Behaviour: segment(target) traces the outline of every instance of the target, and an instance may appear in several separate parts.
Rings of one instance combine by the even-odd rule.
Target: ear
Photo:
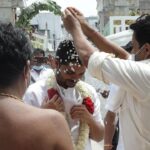
[[[28,60],[25,67],[24,68],[24,72],[23,73],[24,79],[28,79],[30,74],[30,61]]]
[[[147,58],[150,58],[150,44],[148,43],[146,43],[145,46],[146,54]]]

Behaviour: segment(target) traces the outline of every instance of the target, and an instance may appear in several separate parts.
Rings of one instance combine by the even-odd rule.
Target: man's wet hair
[[[58,60],[61,65],[70,65],[68,64],[73,63],[79,65],[80,65],[82,64],[80,58],[79,60],[79,55],[77,53],[75,49],[76,49],[74,45],[74,42],[71,40],[65,40],[61,42],[60,43],[57,49],[56,54],[56,59]]]
[[[30,60],[31,58],[31,54],[32,48],[28,38],[24,31],[18,28],[14,27],[13,26],[13,25],[9,23],[9,24],[0,23],[0,67],[1,71],[0,76],[0,87],[2,88],[7,87],[14,83],[19,77],[23,71],[26,64],[27,64],[27,60]]]
[[[149,43],[150,45],[150,14],[144,14],[142,15],[138,18],[137,18],[136,22],[130,25],[130,28],[134,31],[136,40],[137,40],[141,48],[145,43]]]

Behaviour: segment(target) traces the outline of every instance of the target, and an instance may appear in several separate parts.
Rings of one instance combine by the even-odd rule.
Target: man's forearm
[[[97,49],[89,42],[85,36],[82,31],[78,30],[80,31],[76,30],[78,31],[72,33],[72,35],[76,49],[77,53],[78,53],[80,58],[85,66],[89,65],[88,64],[88,61],[92,53],[96,51]]]
[[[115,131],[115,115],[116,117],[115,113],[108,111],[106,115],[105,119],[104,123],[105,121],[105,125],[104,140],[104,150],[105,150],[106,148],[107,150],[110,145],[110,150],[111,150],[112,141]]]
[[[84,33],[96,46],[99,50],[109,53],[111,53],[116,54],[114,55],[122,59],[127,59],[129,55],[128,52],[127,53],[124,49],[108,40],[98,32],[87,24],[83,24],[85,25],[82,25],[82,29]]]
[[[104,128],[103,124],[99,123],[101,122],[96,122],[92,117],[90,123],[88,123],[90,128],[90,138],[98,142],[102,140],[104,135]]]

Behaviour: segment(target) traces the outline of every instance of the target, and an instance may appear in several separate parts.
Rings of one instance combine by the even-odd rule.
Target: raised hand
[[[67,7],[67,8],[74,16],[75,17],[79,20],[79,22],[83,23],[82,22],[82,21],[86,21],[85,17],[84,16],[80,11],[73,7]]]
[[[77,9],[73,7],[68,7],[67,9],[71,12],[74,17],[77,18],[80,23],[80,24],[85,35],[89,34],[88,33],[87,34],[88,30],[87,28],[89,27],[89,25],[86,19],[82,13]]]
[[[77,18],[81,25],[81,26],[85,24],[87,24],[87,22],[83,14],[77,9],[73,7],[68,7],[67,9],[73,14],[75,18]]]
[[[64,103],[60,96],[56,95],[55,95],[50,99],[49,100],[47,96],[43,101],[43,102],[41,106],[43,108],[50,109],[54,109],[60,112],[63,112],[64,110]]]
[[[62,18],[64,25],[67,31],[72,34],[76,32],[77,31],[81,31],[81,29],[82,31],[81,26],[78,20],[71,11],[67,8],[66,10],[65,8],[64,14],[63,12]]]

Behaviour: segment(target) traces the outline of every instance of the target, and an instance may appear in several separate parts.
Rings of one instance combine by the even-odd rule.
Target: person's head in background
[[[75,47],[73,41],[69,40],[64,40],[64,41],[60,43],[57,49],[56,54],[55,62],[56,72],[56,79],[59,85],[60,85],[65,88],[70,88],[75,86],[79,79],[81,79],[85,72],[85,68],[82,64],[77,53],[76,52]]]
[[[8,24],[0,23],[0,66],[1,70],[0,77],[0,91],[6,93],[11,93],[15,91],[15,93],[19,94],[19,96],[22,96],[24,93],[26,89],[29,84],[30,78],[30,66],[31,54],[32,48],[28,38],[27,37],[23,31],[23,30],[13,27],[12,24]]]
[[[133,31],[132,43],[133,47],[132,53],[135,54],[135,58],[136,62],[138,60],[142,60],[149,59],[150,57],[150,15],[148,14],[144,14],[142,15],[137,19],[135,23],[131,24],[130,27]]]
[[[44,50],[43,50],[39,48],[34,48],[34,50],[32,54],[32,69],[33,69],[38,72],[40,72],[43,68],[44,67],[43,64],[43,59],[45,58],[45,54]]]

